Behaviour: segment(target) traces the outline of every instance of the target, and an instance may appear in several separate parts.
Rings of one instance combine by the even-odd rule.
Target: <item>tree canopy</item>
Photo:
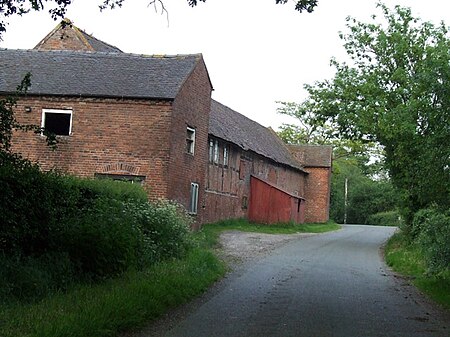
[[[448,143],[450,136],[450,41],[447,28],[444,23],[437,26],[413,17],[410,9],[397,6],[392,10],[379,2],[378,6],[382,14],[381,19],[374,15],[371,22],[365,23],[352,18],[347,19],[348,32],[340,35],[349,58],[349,62],[331,61],[336,70],[334,78],[305,86],[309,97],[297,108],[301,114],[310,113],[322,125],[333,125],[341,138],[364,142],[376,142],[383,146],[385,153],[385,162],[393,183],[402,193],[407,221],[415,210],[432,205],[447,207],[450,203],[450,147]]]
[[[20,15],[20,16],[33,11],[39,11],[47,9],[54,20],[63,18],[65,16],[68,6],[72,4],[74,0],[0,0],[0,17],[8,17],[14,15]],[[295,10],[300,12],[300,13],[305,11],[311,13],[318,4],[318,0],[294,0],[295,6]],[[121,7],[126,0],[97,0],[99,4],[99,9],[103,10],[108,8],[113,9],[117,7]],[[164,4],[166,0],[147,0],[150,6],[152,4],[156,5],[160,4],[165,12],[165,8]],[[7,22],[2,18],[0,22],[0,35],[6,31]],[[206,0],[187,0],[188,5],[192,7],[197,6],[199,2],[206,2]],[[275,0],[275,4],[284,4],[288,3],[288,0]]]

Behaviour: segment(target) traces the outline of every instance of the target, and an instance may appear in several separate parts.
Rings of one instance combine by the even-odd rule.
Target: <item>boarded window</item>
[[[190,154],[194,154],[195,146],[195,129],[188,126],[187,128],[186,135],[186,152]]]
[[[190,201],[189,210],[188,210],[190,214],[197,214],[198,206],[198,200],[199,184],[197,183],[191,183],[190,197]]]
[[[72,128],[72,110],[63,110],[47,109],[42,110],[42,116],[41,127],[45,129],[48,132],[58,135],[67,136],[71,134]]]

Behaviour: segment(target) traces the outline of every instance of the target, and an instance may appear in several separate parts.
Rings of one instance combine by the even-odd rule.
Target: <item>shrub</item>
[[[419,211],[414,217],[412,230],[416,239],[416,241],[420,246],[423,252],[430,272],[435,274],[447,271],[450,269],[450,210],[445,211],[431,208]]]
[[[371,225],[386,226],[397,226],[397,227],[401,226],[402,222],[401,218],[398,212],[396,211],[389,211],[385,212],[381,212],[368,216],[366,223],[367,224]]]
[[[144,256],[148,263],[152,263],[163,259],[180,257],[184,255],[193,243],[190,231],[190,226],[191,220],[184,209],[175,202],[165,200],[161,200],[154,203],[138,204],[128,204],[129,212],[134,215],[135,220],[143,234],[145,243],[144,246],[145,252]]]

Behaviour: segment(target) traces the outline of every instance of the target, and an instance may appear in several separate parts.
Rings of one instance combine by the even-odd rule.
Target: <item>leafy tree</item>
[[[13,15],[23,15],[32,11],[39,11],[44,10],[44,7],[50,6],[49,12],[52,17],[56,20],[65,16],[68,6],[72,4],[73,0],[0,0],[0,15],[7,17]],[[301,12],[305,11],[311,13],[318,4],[318,0],[295,0],[295,10]],[[99,0],[99,9],[103,10],[108,8],[113,9],[117,7],[121,7],[125,0]],[[149,5],[160,5],[162,11],[166,11],[164,4],[166,0],[148,0]],[[191,7],[197,6],[198,2],[206,2],[206,0],[186,0]],[[0,35],[6,31],[6,21],[0,21]],[[286,4],[289,0],[275,0],[275,4]]]
[[[372,141],[382,145],[385,152],[385,163],[394,185],[402,191],[406,220],[410,223],[413,212],[432,204],[448,207],[450,203],[450,147],[447,142],[450,137],[450,43],[447,27],[443,24],[436,26],[413,17],[410,9],[397,6],[392,10],[380,3],[376,6],[381,9],[383,22],[378,24],[376,15],[372,16],[373,22],[365,24],[349,17],[347,22],[348,33],[339,35],[352,62],[347,63],[331,62],[337,70],[334,78],[305,86],[309,96],[301,106],[303,110],[311,111],[322,124],[336,125],[340,136],[347,139],[365,142]]]

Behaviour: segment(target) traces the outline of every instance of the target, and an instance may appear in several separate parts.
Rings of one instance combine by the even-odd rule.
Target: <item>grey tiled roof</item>
[[[211,112],[209,133],[214,136],[235,144],[244,150],[252,151],[265,157],[273,160],[278,163],[284,164],[297,169],[303,170],[299,163],[293,157],[288,149],[277,135],[270,129],[263,126],[226,106],[212,99],[211,108]]]
[[[94,51],[101,52],[123,52],[118,48],[102,41],[92,36],[81,30],[80,31],[80,32],[87,41]]]
[[[58,51],[16,50],[0,49],[0,93],[12,93],[27,72],[31,72],[31,87],[28,94],[71,96],[98,97],[114,97],[174,99],[184,82],[202,57],[201,54],[168,56],[150,56],[120,53],[83,52],[75,51]]]
[[[291,149],[298,161],[305,167],[327,167],[327,168],[332,166],[332,151],[333,149],[331,145],[308,145],[288,145],[289,149]]]

